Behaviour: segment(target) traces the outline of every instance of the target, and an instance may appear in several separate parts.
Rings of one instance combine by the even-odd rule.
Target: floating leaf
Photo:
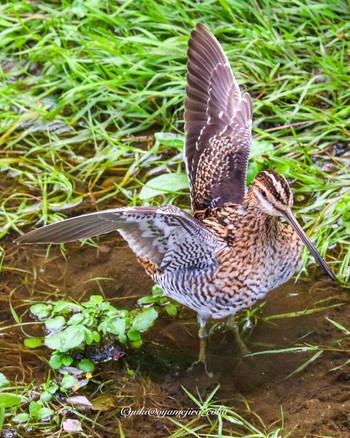
[[[127,338],[128,337],[130,341],[135,342],[139,342],[141,340],[141,336],[139,331],[135,329],[130,329],[127,334]]]
[[[67,373],[67,374],[64,375],[62,379],[61,386],[62,388],[67,389],[72,388],[75,384],[76,382],[76,378],[72,375]]]
[[[335,321],[328,317],[325,318],[330,322],[336,327],[340,330],[344,332],[346,336],[350,335],[350,333],[348,329],[346,327],[339,323]]]
[[[73,358],[70,356],[66,356],[62,357],[62,365],[65,367],[70,366],[73,362]]]
[[[148,295],[150,296],[146,296],[142,297],[137,301],[138,305],[145,307],[148,305],[155,304],[163,304],[170,300],[169,299],[169,298],[165,296],[157,295]]]
[[[30,312],[34,315],[41,320],[48,317],[51,313],[52,309],[52,305],[50,305],[39,303],[40,304],[35,304],[30,307]]]
[[[56,302],[53,308],[52,313],[55,314],[68,314],[72,312],[73,311],[78,311],[78,312],[82,310],[82,306],[78,304],[67,301],[61,300]]]
[[[32,349],[34,349],[42,346],[44,342],[44,340],[43,338],[39,338],[35,337],[37,338],[28,338],[24,340],[24,343],[25,347]]]
[[[153,308],[149,308],[136,316],[133,321],[132,324],[133,329],[134,329],[140,332],[144,331],[151,327],[155,320],[157,319],[158,315],[157,311]]]
[[[170,303],[165,306],[165,308],[166,312],[171,316],[176,316],[177,314],[177,306],[175,304],[171,303]]]
[[[71,349],[76,348],[82,345],[85,340],[85,335],[87,330],[85,326],[81,325],[76,325],[74,326],[70,326],[65,329],[59,333],[49,336],[45,340],[45,345],[54,350],[57,350],[63,352],[67,351]]]
[[[99,309],[104,312],[110,312],[108,311],[114,312],[118,310],[108,302],[101,302],[98,306]]]
[[[135,349],[136,349],[140,348],[143,343],[142,339],[140,337],[140,340],[136,341],[132,341],[131,343],[131,347]]]
[[[49,361],[49,365],[54,369],[59,369],[63,367],[62,362],[61,355],[59,354],[52,354],[52,355]]]
[[[92,295],[88,301],[84,303],[83,302],[83,306],[87,308],[91,307],[95,307],[99,304],[103,302],[103,297],[99,295]]]
[[[152,304],[156,301],[156,297],[152,296],[145,296],[143,297],[142,297],[137,300],[137,304],[139,305]]]
[[[110,319],[107,324],[106,327],[109,333],[117,335],[121,340],[123,343],[122,339],[125,339],[125,334],[126,324],[125,319],[123,319],[115,317]]]
[[[84,358],[78,364],[78,368],[83,371],[88,372],[93,372],[95,367],[94,368],[94,364],[88,359]]]
[[[93,343],[94,339],[93,333],[90,329],[86,328],[85,329],[85,341],[87,345],[91,345]]]
[[[85,315],[82,313],[76,313],[67,321],[67,325],[72,325],[79,324],[83,322],[85,318]]]
[[[152,295],[159,296],[164,296],[164,292],[162,288],[158,285],[157,284],[152,287]]]
[[[63,327],[66,323],[66,321],[64,317],[62,316],[56,316],[45,321],[45,325],[48,330],[58,330]]]
[[[97,331],[93,331],[92,334],[94,342],[98,343],[99,341],[100,343],[101,336]]]

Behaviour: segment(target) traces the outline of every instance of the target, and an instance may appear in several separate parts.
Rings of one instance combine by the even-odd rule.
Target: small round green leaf
[[[82,359],[78,364],[78,369],[79,369],[86,372],[90,372],[90,373],[94,371],[94,365],[90,360],[86,359]]]
[[[48,330],[58,330],[62,328],[66,323],[66,321],[64,317],[60,315],[53,318],[51,318],[45,321],[45,325]]]
[[[52,355],[49,361],[49,365],[54,369],[58,369],[62,368],[62,359],[60,354],[52,354]]]
[[[177,314],[177,306],[175,304],[171,303],[170,303],[165,306],[165,308],[166,312],[171,316],[176,316]]]
[[[119,336],[117,337],[121,337],[125,336],[125,332],[126,326],[125,320],[117,317],[115,317],[110,319],[106,325],[106,329],[109,333]]]
[[[134,342],[138,342],[142,339],[141,338],[140,332],[134,329],[130,329],[127,334],[128,337],[130,341]]]
[[[73,362],[73,358],[70,356],[66,356],[62,357],[62,365],[65,367],[70,366]]]
[[[93,341],[97,343],[100,342],[101,336],[97,331],[93,331],[92,334],[93,337]]]
[[[60,300],[55,303],[52,312],[54,314],[60,314],[65,315],[71,313],[72,311],[76,311],[78,312],[82,310],[82,306],[76,303],[73,303],[68,301]]]
[[[156,301],[156,297],[152,296],[144,296],[137,300],[137,302],[139,305],[152,304]]]
[[[152,288],[152,295],[159,296],[164,296],[164,292],[160,286],[156,284]]]
[[[84,307],[88,308],[95,307],[104,301],[103,297],[99,295],[92,295],[89,300],[89,301],[82,304]]]
[[[51,313],[52,309],[52,305],[42,304],[44,303],[38,303],[40,304],[35,304],[30,307],[30,312],[38,318],[41,319],[47,318]]]
[[[140,341],[135,341],[131,342],[131,347],[135,349],[140,348],[143,343],[142,339],[138,340]]]
[[[34,349],[42,346],[44,342],[44,340],[43,338],[39,338],[35,337],[36,338],[28,338],[24,340],[24,343],[25,347],[32,349]]]
[[[86,328],[85,333],[85,341],[87,345],[91,345],[93,343],[94,339],[93,332],[89,329]]]
[[[83,322],[85,318],[85,315],[82,313],[76,313],[67,321],[67,325],[74,325],[79,324]]]
[[[70,326],[58,333],[47,337],[45,340],[45,345],[51,349],[60,351],[65,352],[83,345],[85,340],[86,327],[82,325],[77,325],[75,326]]]
[[[75,377],[70,374],[65,374],[62,379],[61,386],[62,388],[67,389],[72,388],[76,382],[76,381]]]
[[[146,330],[151,327],[154,322],[157,318],[158,316],[158,312],[153,308],[149,308],[138,314],[134,319],[132,323],[132,327],[136,330],[141,332]]]

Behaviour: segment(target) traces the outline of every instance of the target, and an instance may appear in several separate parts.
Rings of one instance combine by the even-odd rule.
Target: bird
[[[253,108],[251,96],[246,92],[241,92],[226,55],[217,39],[203,24],[197,24],[188,42],[185,111],[185,137],[184,160],[189,181],[192,215],[173,205],[123,207],[90,213],[60,221],[29,232],[16,239],[17,244],[50,243],[64,243],[118,231],[125,240],[147,273],[162,288],[165,295],[195,311],[198,316],[200,340],[207,338],[206,323],[209,318],[220,319],[233,316],[240,310],[251,306],[273,289],[286,282],[302,267],[302,247],[304,243],[318,263],[333,281],[335,276],[297,221],[292,211],[293,194],[286,178],[273,170],[264,170],[256,176],[249,188],[246,187],[247,168],[252,140],[252,122]],[[199,361],[205,362],[205,345],[201,343]]]

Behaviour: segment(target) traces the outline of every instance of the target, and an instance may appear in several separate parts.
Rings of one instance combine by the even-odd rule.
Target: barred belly
[[[232,280],[228,277],[221,279],[214,275],[214,272],[199,273],[197,269],[187,269],[158,275],[153,278],[163,289],[165,295],[190,308],[205,318],[221,319],[227,316],[236,314],[238,311],[251,305],[268,292],[267,284],[256,289],[243,284],[241,288],[237,289],[232,287]]]

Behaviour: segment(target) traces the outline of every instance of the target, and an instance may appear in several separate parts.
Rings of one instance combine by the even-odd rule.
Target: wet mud
[[[196,360],[199,346],[197,336],[198,328],[195,313],[181,306],[177,318],[162,314],[153,327],[144,337],[145,342],[139,350],[129,351],[121,360],[100,365],[89,385],[80,392],[89,398],[106,397],[107,403],[98,418],[98,436],[111,436],[121,425],[126,436],[133,437],[145,432],[155,437],[169,436],[177,427],[169,419],[150,415],[121,415],[121,409],[126,407],[132,409],[152,408],[177,410],[193,408],[194,404],[185,393],[182,387],[205,399],[216,386],[221,385],[215,397],[222,403],[232,407],[250,421],[257,421],[255,416],[246,412],[246,401],[254,413],[260,416],[268,430],[281,425],[281,409],[284,417],[284,436],[298,437],[350,437],[350,365],[345,364],[349,357],[350,346],[348,337],[328,321],[326,316],[350,329],[350,313],[349,290],[334,283],[318,272],[298,281],[293,280],[269,293],[260,312],[252,313],[250,329],[243,331],[243,338],[251,353],[284,349],[304,344],[324,347],[325,351],[300,372],[296,372],[316,351],[268,353],[241,357],[233,336],[223,322],[211,321],[212,330],[207,344],[207,366],[214,376],[210,377],[200,364],[189,371],[190,364]],[[133,309],[137,299],[150,293],[153,284],[138,264],[134,255],[116,233],[98,238],[94,247],[77,243],[66,245],[65,250],[52,246],[49,252],[45,246],[21,247],[14,246],[9,238],[5,242],[7,250],[1,282],[0,299],[0,315],[3,327],[9,327],[15,324],[10,304],[28,325],[6,329],[0,339],[0,369],[10,380],[25,384],[33,380],[41,383],[50,370],[46,362],[50,352],[45,348],[30,350],[23,347],[25,333],[41,335],[41,330],[27,314],[32,302],[55,300],[69,296],[85,300],[92,294],[103,294],[115,307]],[[327,309],[284,318],[283,314],[302,313],[321,308]],[[134,369],[134,376],[127,373],[126,369]]]

